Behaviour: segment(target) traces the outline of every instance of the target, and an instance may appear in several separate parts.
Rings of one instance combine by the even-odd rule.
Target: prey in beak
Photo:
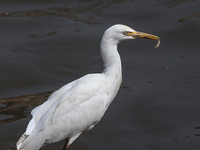
[[[160,43],[160,38],[159,37],[152,34],[150,34],[142,32],[137,31],[131,32],[129,32],[125,31],[124,34],[128,36],[131,36],[136,39],[140,38],[147,39],[157,40],[157,44],[155,45],[155,49],[157,49],[159,47]]]

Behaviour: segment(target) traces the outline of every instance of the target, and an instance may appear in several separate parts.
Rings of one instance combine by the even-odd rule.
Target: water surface
[[[70,0],[66,1],[62,0],[32,0],[28,1],[22,0],[0,0],[0,71],[0,150],[15,150],[15,143],[25,130],[27,124],[31,117],[30,113],[32,109],[45,101],[50,93],[71,81],[89,73],[102,72],[103,66],[99,51],[99,45],[103,32],[109,27],[114,24],[119,23],[128,25],[136,30],[155,34],[161,37],[161,44],[158,50],[154,50],[155,41],[147,40],[135,40],[121,43],[118,47],[122,59],[123,69],[123,83],[117,96],[101,121],[94,129],[78,138],[71,148],[73,150],[96,150],[109,149],[152,150],[156,149],[163,150],[196,150],[200,149],[200,108],[200,96],[199,92],[200,88],[200,58],[199,43],[200,25],[200,0],[194,0],[109,0],[105,1],[89,0]],[[62,149],[64,142],[61,142],[41,148],[44,150]]]

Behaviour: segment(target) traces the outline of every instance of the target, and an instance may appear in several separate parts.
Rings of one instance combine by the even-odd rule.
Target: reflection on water
[[[188,139],[189,141],[189,138],[193,138],[197,137],[197,139],[200,135],[200,131],[194,131],[194,134],[193,135],[189,135],[178,138],[174,138],[173,140],[175,141],[179,141]],[[199,130],[200,128],[200,127],[195,127],[192,129]]]
[[[48,8],[50,9],[42,10],[33,10],[23,11],[11,12],[7,12],[0,14],[0,17],[65,17],[73,19],[76,21],[85,22],[83,23],[92,24],[98,24],[100,23],[96,21],[95,17],[90,16],[86,16],[88,17],[84,19],[80,17],[79,18],[79,14],[88,12],[84,9],[72,8]]]
[[[0,17],[66,17],[72,19],[74,19],[74,21],[78,21],[83,22],[87,24],[100,24],[100,23],[95,16],[101,15],[99,13],[91,14],[90,13],[91,12],[96,12],[98,11],[117,4],[125,3],[127,1],[121,0],[113,1],[109,0],[111,1],[102,2],[96,1],[97,2],[87,3],[88,2],[80,4],[76,7],[53,7],[45,9],[34,9],[9,12],[5,12],[0,14]],[[83,16],[82,13],[83,14],[85,14],[84,18]],[[134,2],[132,1],[128,0],[130,1],[128,2]],[[87,13],[89,13],[90,14],[86,15]],[[71,5],[73,4],[72,2]]]
[[[21,96],[10,98],[4,99],[0,99],[0,105],[1,103],[0,112],[0,124],[3,124],[12,122],[22,118],[25,118],[27,113],[28,108],[33,108],[41,104],[46,101],[48,97],[52,92],[48,92],[44,93],[40,93],[33,95],[34,94],[30,95]],[[29,111],[28,113],[30,113]]]
[[[167,7],[170,8],[184,4],[190,2],[197,2],[197,0],[183,0],[179,2],[174,2],[176,3],[169,6]]]
[[[129,87],[124,84],[122,84],[120,88],[123,90],[128,91],[132,91],[134,90],[130,88],[132,87]]]
[[[49,37],[55,35],[61,31],[54,31],[46,33],[33,34],[23,37],[26,39],[31,39],[42,38]]]
[[[186,16],[179,19],[178,18],[178,22],[180,22],[180,23],[185,21],[194,17],[200,17],[200,13],[198,12],[194,12],[196,13],[189,14]],[[179,6],[185,4],[186,6],[186,3],[195,2],[199,2],[196,0],[182,0],[184,1],[176,2],[173,4],[167,7],[170,8],[171,8]],[[197,5],[199,4],[197,3],[196,3]]]
[[[177,21],[182,22],[183,22],[194,17],[200,17],[200,13],[194,13],[190,15],[182,18]]]

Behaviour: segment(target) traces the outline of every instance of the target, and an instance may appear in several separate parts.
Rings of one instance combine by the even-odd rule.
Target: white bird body
[[[117,50],[117,45],[121,40],[126,39],[133,39],[133,36],[129,36],[122,34],[118,34],[124,31],[135,32],[134,30],[126,26],[122,25],[115,25],[106,30],[102,39],[101,44],[101,52],[103,60],[105,67],[103,73],[97,74],[90,74],[86,75],[81,78],[69,83],[53,93],[46,102],[32,110],[32,118],[29,123],[25,132],[22,136],[17,143],[17,150],[38,150],[44,145],[57,142],[67,138],[65,149],[68,149],[74,140],[83,132],[92,129],[100,120],[104,114],[108,107],[115,97],[118,91],[122,81],[121,60]]]

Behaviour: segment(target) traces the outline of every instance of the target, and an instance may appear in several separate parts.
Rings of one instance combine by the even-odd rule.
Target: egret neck
[[[103,61],[105,69],[104,69],[103,73],[108,76],[115,77],[117,76],[120,81],[122,77],[121,60],[120,56],[117,49],[117,45],[119,42],[119,41],[113,38],[107,38],[109,37],[105,35],[107,34],[105,33],[102,39],[101,44],[101,54]]]

